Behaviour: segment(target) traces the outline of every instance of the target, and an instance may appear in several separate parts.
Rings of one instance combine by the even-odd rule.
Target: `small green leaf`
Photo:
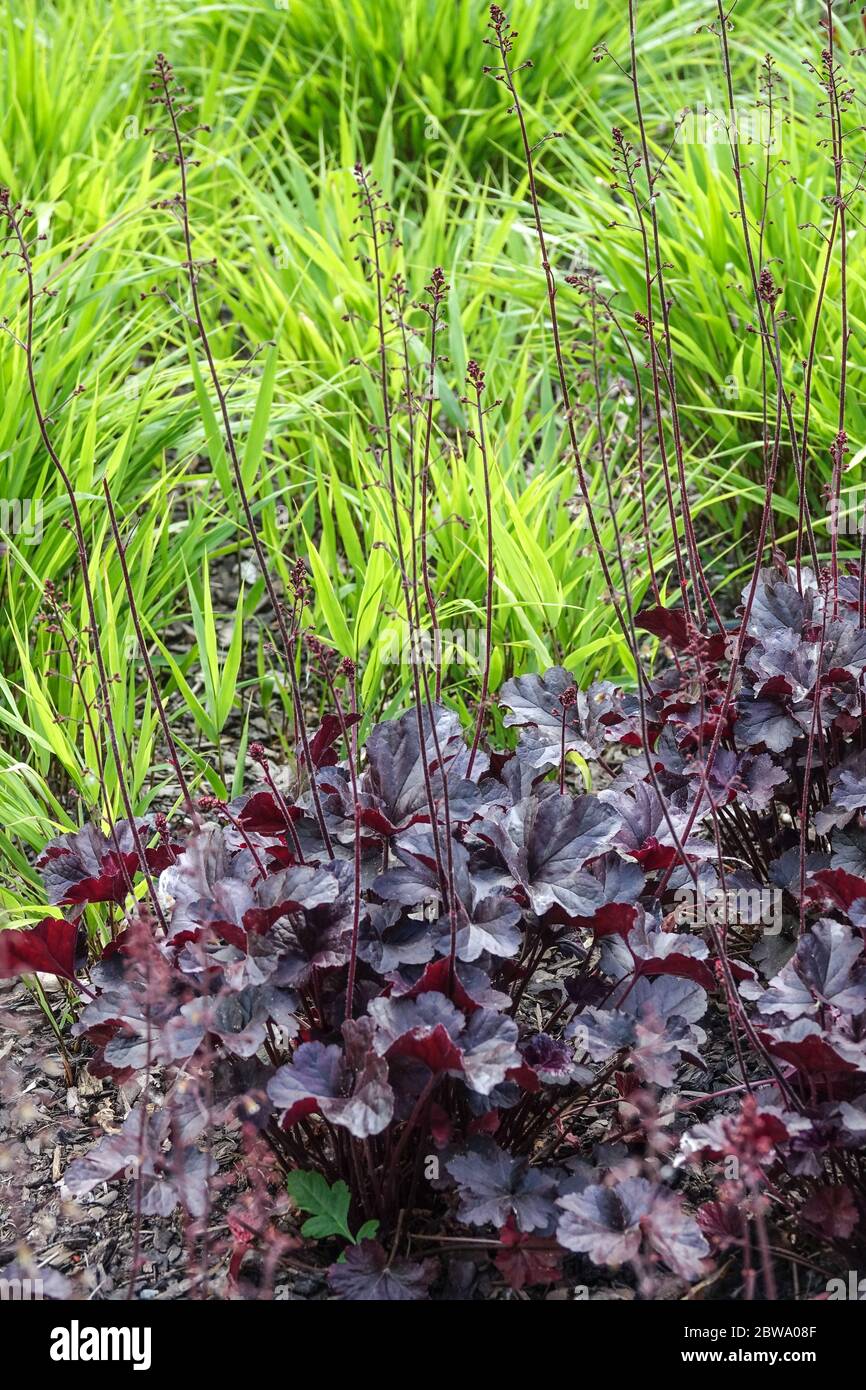
[[[322,1175],[313,1171],[296,1170],[288,1175],[286,1183],[290,1195],[301,1209],[311,1213],[311,1218],[305,1222],[302,1228],[303,1235],[318,1239],[339,1235],[349,1240],[353,1239],[348,1226],[348,1214],[352,1196],[342,1179],[331,1187]]]
[[[335,1235],[343,1235],[347,1233],[332,1217],[326,1214],[309,1217],[303,1224],[301,1228],[302,1233],[305,1237],[313,1239],[323,1239]]]

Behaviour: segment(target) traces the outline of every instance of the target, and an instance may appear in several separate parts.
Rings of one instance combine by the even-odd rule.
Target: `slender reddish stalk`
[[[420,543],[421,575],[430,618],[435,680],[435,699],[438,704],[441,697],[442,673],[441,637],[435,596],[431,582],[428,549],[428,503],[433,414],[436,387],[437,341],[441,306],[448,289],[441,266],[433,270],[427,290],[430,301],[429,306],[423,306],[430,320],[430,347],[428,361],[428,385],[425,414],[423,451],[420,475]]]
[[[679,587],[687,620],[692,622],[687,579],[681,544],[663,421],[664,417],[661,395],[659,364],[655,342],[653,279],[650,258],[649,238],[646,227],[644,209],[635,180],[635,159],[631,147],[618,127],[614,127],[613,136],[616,153],[620,160],[622,169],[635,211],[641,241],[644,277],[646,290],[645,313],[635,317],[645,336],[648,347],[657,440]]]
[[[381,234],[385,228],[365,169],[359,164],[355,169],[360,198],[367,210],[372,254],[370,262],[376,292],[378,349],[380,365],[388,491],[392,513],[396,554],[410,640],[412,678],[417,732],[433,841],[443,898],[449,915],[451,942],[449,971],[452,989],[456,956],[457,923],[452,831],[446,767],[440,746],[435,711],[427,684],[426,667],[422,665],[426,705],[431,739],[442,784],[442,804],[445,840],[444,866],[439,834],[439,819],[430,776],[418,667],[415,611],[406,560],[397,484],[384,312],[384,273],[382,265]]]
[[[646,481],[643,406],[643,395],[638,368],[633,348],[619,317],[608,300],[608,312],[628,355],[635,387],[635,397],[638,475],[641,507],[642,527],[650,577],[650,584],[656,605],[661,607],[661,598],[653,554],[653,545],[649,521]]]
[[[91,642],[97,666],[102,708],[111,747],[120,792],[134,845],[156,917],[165,931],[167,926],[148,864],[124,772],[110,698],[110,683],[102,651],[82,520],[73,484],[57,453],[51,440],[36,381],[33,344],[36,290],[30,248],[22,232],[20,217],[28,215],[12,204],[8,189],[0,189],[0,213],[4,216],[17,244],[19,257],[26,281],[27,314],[24,347],[29,393],[43,445],[66,493],[70,507],[78,560],[87,608]]]
[[[527,62],[513,69],[509,60],[514,34],[503,11],[496,5],[491,5],[491,27],[496,40],[485,39],[485,43],[498,49],[501,60],[501,72],[484,69],[506,86],[513,103],[511,109],[517,116],[528,180],[529,195],[545,278],[549,317],[562,405],[578,483],[595,549],[601,566],[611,603],[623,634],[628,642],[628,623],[616,594],[612,576],[596,521],[578,440],[564,360],[556,301],[557,289],[555,276],[549,256],[538,195],[534,160],[522,104],[514,80],[515,75]]]
[[[486,587],[484,663],[482,673],[482,686],[470,756],[466,775],[470,779],[479,745],[488,703],[490,670],[492,651],[492,623],[494,572],[493,528],[491,490],[488,454],[484,423],[485,410],[482,406],[482,397],[485,385],[484,373],[476,361],[472,360],[467,365],[467,375],[475,395],[477,430],[472,432],[480,453],[484,484],[486,536]]]
[[[723,73],[726,90],[729,145],[738,204],[738,214],[742,230],[752,291],[763,340],[768,342],[777,329],[771,331],[759,287],[760,275],[763,269],[756,261],[754,253],[737,138],[736,107],[728,39],[729,19],[722,0],[717,0],[717,9]],[[818,556],[806,494],[805,471],[805,456],[800,449],[790,396],[785,389],[782,371],[781,355],[773,353],[770,358],[776,380],[778,396],[784,408],[794,460],[799,492],[799,516],[797,533],[796,568],[799,584],[804,528],[809,544],[810,553],[816,572],[818,568]],[[772,497],[772,487],[767,494]]]
[[[775,436],[767,478],[755,560],[730,665],[729,676],[704,769],[704,776],[708,779],[712,771],[730,710],[742,660],[749,621],[758,585],[764,548],[766,542],[773,491],[779,462],[781,438],[782,382],[781,351],[774,307],[778,292],[768,272],[763,271],[761,295],[768,308],[768,314],[772,335],[777,386],[777,404]],[[698,814],[701,799],[696,799],[684,828],[684,838],[688,837]],[[660,877],[655,896],[659,899],[666,888],[671,872],[670,868]]]
[[[821,729],[822,671],[826,639],[828,595],[824,592],[821,632],[818,651],[816,680],[812,694],[813,704],[802,781],[799,834],[799,928],[801,936],[806,928],[806,882],[807,878],[806,861],[808,846],[808,812],[815,744],[817,733]]]
[[[661,248],[655,187],[657,175],[653,174],[641,99],[636,46],[635,0],[629,0],[629,36],[631,67],[631,80],[647,186],[655,270],[654,279],[658,289],[666,357],[666,378],[668,386],[671,422],[673,432],[681,508],[694,597],[699,621],[703,621],[702,587],[706,595],[713,617],[721,629],[723,623],[704,572],[697,544],[688,494],[676,386],[675,364],[670,324],[670,308],[665,286],[664,264]],[[661,416],[657,416],[660,440],[663,433]],[[648,300],[651,304],[651,279],[647,279]]]
[[[144,664],[148,682],[163,732],[168,752],[187,810],[194,824],[198,825],[198,816],[182,766],[146,644],[126,559],[126,549],[121,536],[107,478],[103,478],[103,488],[111,527],[140,653]]]
[[[180,195],[163,205],[176,207],[180,219],[186,252],[185,268],[189,285],[194,320],[220,410],[227,449],[246,524],[270,601],[283,647],[291,685],[296,729],[300,734],[317,824],[328,856],[333,857],[333,847],[324,817],[313,765],[296,666],[296,645],[287,627],[283,609],[272,578],[263,545],[259,536],[243,477],[225,392],[222,386],[202,313],[198,288],[198,267],[193,255],[187,176],[188,158],[184,146],[185,137],[180,129],[179,118],[189,107],[178,107],[176,99],[185,90],[175,84],[173,72],[164,55],[158,54],[155,68],[157,81],[150,86],[163,89],[153,100],[164,107],[169,119],[181,185]]]
[[[358,757],[357,728],[358,718],[355,664],[347,657],[341,662],[339,672],[347,678],[350,694],[351,727],[347,724],[341,699],[328,662],[329,653],[317,639],[309,638],[310,643],[319,658],[319,664],[336,712],[348,760],[353,802],[354,833],[353,842],[353,915],[347,979],[345,1019],[353,1017],[355,983],[360,925],[361,893],[361,851],[362,831],[360,793],[357,777]]]
[[[833,467],[831,510],[831,568],[833,591],[833,618],[838,617],[838,536],[840,520],[841,477],[847,442],[845,430],[848,343],[849,339],[846,204],[842,189],[842,174],[844,163],[844,138],[841,103],[835,60],[832,0],[827,0],[828,47],[826,56],[827,86],[831,115],[834,176],[834,217],[838,217],[840,252],[840,301],[841,331],[837,433],[831,451]]]

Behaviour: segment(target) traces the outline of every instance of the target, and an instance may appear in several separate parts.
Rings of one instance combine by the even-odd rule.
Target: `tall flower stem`
[[[494,570],[493,528],[491,491],[488,453],[484,422],[485,410],[482,406],[482,397],[485,385],[484,373],[477,362],[471,360],[467,366],[467,375],[475,396],[477,430],[472,432],[479,450],[482,466],[485,502],[486,542],[486,588],[484,661],[482,671],[482,686],[469,762],[466,776],[471,778],[487,710],[492,649],[492,621]]]
[[[669,395],[670,411],[685,536],[694,596],[699,619],[703,619],[702,587],[706,595],[713,617],[720,629],[723,624],[703,569],[698,549],[688,495],[676,385],[675,364],[670,324],[670,309],[665,286],[664,261],[662,256],[655,188],[656,176],[652,170],[646,127],[642,106],[637,62],[635,0],[629,0],[629,37],[632,85],[647,187],[655,271],[654,278],[658,291],[666,359],[665,372]],[[658,433],[662,435],[662,420],[658,415]],[[651,279],[648,284],[648,292],[652,283]]]
[[[291,686],[296,729],[300,735],[317,824],[328,856],[333,857],[333,847],[324,817],[312,760],[296,664],[296,643],[287,626],[284,611],[271,576],[267,557],[259,535],[243,476],[225,391],[222,386],[202,313],[198,288],[198,267],[193,255],[187,172],[189,162],[179,121],[181,115],[190,108],[177,106],[177,98],[185,90],[175,83],[173,71],[164,54],[158,54],[155,67],[156,81],[151,87],[162,90],[152,99],[164,107],[170,123],[181,187],[180,195],[162,205],[177,208],[186,251],[185,269],[189,285],[193,317],[219,407],[227,449],[246,524],[272,608],[283,648]]]
[[[527,175],[530,200],[545,278],[549,317],[562,405],[579,488],[592,538],[615,614],[627,643],[629,637],[628,624],[615,590],[612,576],[596,520],[577,435],[562,346],[556,299],[557,289],[555,276],[549,255],[539,202],[534,160],[522,104],[513,77],[520,68],[512,68],[509,57],[512,47],[514,34],[503,11],[496,5],[491,5],[491,27],[495,36],[493,40],[485,39],[485,43],[498,49],[501,60],[501,70],[486,69],[495,79],[503,82],[512,100],[512,111],[517,115]]]
[[[422,306],[430,319],[430,344],[428,360],[428,383],[425,407],[422,457],[419,481],[420,501],[420,561],[421,577],[430,618],[436,703],[441,699],[442,669],[441,633],[438,618],[437,605],[430,574],[428,547],[428,513],[433,414],[436,389],[437,335],[441,322],[441,306],[448,288],[441,267],[435,267],[427,291],[430,303]]]
[[[126,558],[126,549],[121,534],[107,479],[103,478],[103,489],[113,536],[140,652],[174,772],[189,815],[194,825],[198,824],[198,816],[182,766],[176,744],[155,675],[144,635]]]
[[[760,279],[763,268],[755,260],[737,138],[736,106],[728,38],[729,19],[722,0],[717,0],[717,8],[723,72],[726,91],[728,135],[738,206],[738,215],[742,229],[751,285],[763,341],[769,343],[778,330],[771,327],[760,290]],[[799,490],[799,510],[796,549],[796,572],[800,584],[802,541],[805,530],[814,567],[818,570],[818,557],[806,493],[806,459],[799,443],[790,396],[784,385],[780,353],[771,353],[770,359],[776,381],[778,396],[784,410],[790,438]],[[763,530],[766,541],[767,526]],[[768,494],[772,498],[772,488]]]
[[[397,483],[391,399],[388,378],[387,342],[385,324],[381,239],[383,220],[366,169],[359,163],[355,170],[360,200],[366,209],[371,247],[370,265],[376,292],[378,349],[380,368],[388,494],[391,506],[395,549],[409,633],[414,704],[422,770],[440,886],[450,919],[452,944],[451,973],[456,952],[456,911],[452,832],[446,768],[439,741],[435,711],[426,683],[426,667],[424,671],[426,709],[437,769],[442,780],[442,803],[445,838],[445,853],[443,857],[439,834],[439,819],[430,774],[419,674],[418,646],[413,597],[406,559]]]
[[[102,650],[81,514],[72,481],[56,451],[50,436],[36,380],[34,358],[34,328],[36,292],[31,250],[22,230],[21,217],[30,213],[13,204],[8,189],[0,189],[0,210],[17,244],[19,257],[26,282],[26,328],[23,342],[29,393],[43,445],[66,493],[70,508],[78,561],[88,614],[89,634],[97,666],[101,703],[112,752],[120,793],[135,849],[156,916],[162,928],[168,930],[147,860],[124,771],[110,697],[110,683]]]

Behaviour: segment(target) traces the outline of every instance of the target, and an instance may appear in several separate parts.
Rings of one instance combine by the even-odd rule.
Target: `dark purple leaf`
[[[560,1197],[557,1204],[564,1210],[557,1229],[557,1238],[565,1248],[585,1253],[597,1264],[616,1267],[637,1257],[645,1244],[663,1260],[666,1265],[682,1278],[691,1279],[700,1276],[709,1247],[694,1220],[683,1211],[680,1197],[639,1177],[626,1179],[611,1187],[597,1185]]]
[[[694,1057],[706,1037],[697,1022],[705,1013],[707,998],[705,991],[692,981],[664,975],[656,979],[624,980],[614,993],[607,1008],[586,1007],[568,1026],[567,1035],[576,1039],[576,1055],[586,1051],[595,1062],[607,1060],[624,1048],[629,1048],[632,1063],[644,1078],[665,1087],[672,1084],[681,1056]]]
[[[460,961],[473,962],[485,953],[498,958],[510,958],[518,953],[523,937],[520,929],[523,915],[512,899],[503,893],[494,893],[474,903],[470,915],[464,910],[458,913],[457,956]],[[439,919],[437,943],[444,955],[450,945],[450,921],[444,917]]]
[[[802,593],[793,574],[782,574],[769,569],[762,572],[761,579],[756,588],[747,631],[752,636],[762,640],[775,633],[790,631],[801,634],[818,597],[813,578],[811,586],[801,575]],[[743,591],[743,602],[747,600],[747,591]]]
[[[810,1195],[803,1208],[803,1215],[822,1235],[829,1236],[834,1240],[847,1240],[860,1225],[860,1214],[849,1187],[843,1183],[820,1187]]]
[[[587,863],[609,850],[621,826],[621,818],[615,810],[593,796],[529,798],[508,812],[501,822],[486,821],[476,827],[476,833],[495,848],[518,885],[523,889],[534,911],[541,916],[551,908],[560,908],[568,915],[579,917],[591,916],[604,899],[599,882],[584,870]]]
[[[432,959],[434,951],[428,924],[422,920],[410,917],[394,905],[368,904],[360,932],[358,952],[360,959],[368,963],[377,974],[384,976],[403,965],[424,965]]]
[[[830,804],[816,813],[815,826],[818,833],[825,834],[837,827],[845,827],[857,812],[866,808],[866,752],[858,752],[830,771],[829,778],[833,790]]]
[[[587,1254],[595,1264],[618,1266],[638,1256],[642,1242],[641,1219],[649,1212],[653,1192],[652,1185],[644,1179],[631,1179],[616,1188],[598,1185],[587,1186],[582,1192],[566,1194],[558,1199],[558,1204],[563,1210],[557,1229],[557,1240],[567,1249]]]
[[[754,699],[750,692],[744,692],[738,703],[739,716],[736,725],[736,737],[738,742],[748,747],[762,746],[771,752],[781,753],[790,748],[803,731],[779,700],[766,698]]]
[[[780,1012],[790,1019],[819,1016],[825,1004],[846,1013],[860,1014],[866,1010],[866,965],[863,958],[863,941],[849,926],[830,920],[819,920],[799,941],[794,956],[774,979],[759,1001],[759,1011],[766,1017]]]
[[[827,623],[821,659],[821,667],[826,679],[838,681],[846,677],[858,678],[866,668],[866,631],[856,623],[846,619],[839,619]]]
[[[756,697],[788,697],[794,702],[802,702],[814,689],[819,670],[820,643],[802,641],[798,634],[786,630],[771,636],[751,649],[745,659],[745,666],[753,673]]]
[[[546,1285],[557,1282],[561,1278],[563,1257],[554,1240],[520,1233],[514,1226],[513,1218],[509,1218],[509,1222],[499,1233],[502,1247],[493,1260],[511,1288],[519,1291],[528,1286]]]
[[[715,1251],[721,1252],[742,1241],[744,1232],[743,1215],[739,1206],[734,1202],[707,1202],[699,1208],[696,1214],[696,1221],[701,1231],[709,1241]]]
[[[243,795],[232,801],[229,808],[233,816],[247,831],[266,837],[283,837],[287,831],[286,815],[271,790],[267,788],[259,788],[251,793]],[[288,805],[286,798],[282,800],[292,821],[301,819],[303,812],[300,807]]]
[[[780,1026],[759,1029],[761,1038],[772,1054],[790,1063],[798,1070],[812,1075],[866,1071],[866,1056],[860,1043],[853,1043],[832,1030],[824,1029],[812,1019],[800,1017],[791,1022]]]
[[[715,975],[705,963],[708,953],[706,945],[701,938],[687,934],[649,929],[646,924],[633,928],[628,935],[627,944],[634,957],[636,974],[651,977],[662,975],[676,976],[693,981],[707,991],[712,992],[716,986]]]
[[[339,1097],[345,1079],[346,1069],[342,1049],[336,1045],[326,1045],[319,1042],[309,1042],[298,1047],[289,1063],[279,1068],[268,1085],[268,1094],[272,1102],[283,1111],[282,1124],[290,1126],[303,1116],[318,1110],[321,1099]]]
[[[719,661],[724,656],[726,640],[725,634],[720,632],[706,639],[689,624],[684,610],[657,607],[640,611],[635,618],[635,624],[638,630],[647,631],[667,641],[673,649],[684,650],[691,644],[700,643],[706,659],[712,662]]]
[[[787,781],[788,775],[784,768],[775,763],[769,753],[760,753],[756,755],[747,755],[740,761],[739,774],[742,784],[737,799],[750,810],[761,812],[768,808],[774,798],[774,789]]]
[[[343,725],[348,730],[360,721],[360,715],[348,712],[343,715],[342,723],[338,716],[330,714],[325,715],[319,728],[310,740],[310,752],[312,764],[315,769],[326,766],[333,766],[337,761],[337,754],[333,747],[341,737]]]
[[[387,830],[368,821],[371,827],[387,834],[430,818],[424,778],[425,764],[432,783],[434,799],[441,798],[443,771],[447,772],[448,779],[463,780],[468,767],[469,756],[459,719],[453,712],[437,707],[435,711],[435,728],[443,765],[439,767],[434,738],[427,713],[423,715],[425,749],[422,757],[415,712],[410,711],[396,719],[375,726],[369,735],[366,746],[368,769],[363,780],[363,790],[372,796]],[[478,777],[486,770],[486,758],[476,758],[474,771]]]
[[[55,975],[75,983],[75,972],[79,925],[60,919],[47,917],[30,928],[0,930],[0,980],[33,973],[46,973]]]
[[[130,882],[141,867],[135,850],[132,829],[129,821],[121,820],[115,823],[112,835],[106,836],[94,824],[87,824],[79,830],[58,836],[49,842],[36,864],[41,871],[49,901],[54,903],[83,904],[94,902],[113,902],[122,906],[128,895]],[[142,822],[138,827],[142,840],[146,839],[148,832],[146,823]]]
[[[502,1228],[511,1217],[517,1230],[524,1233],[534,1231],[549,1232],[555,1217],[554,1199],[556,1190],[556,1178],[543,1170],[529,1167],[525,1159],[514,1158],[492,1142],[479,1142],[476,1149],[446,1162],[446,1170],[457,1181],[460,1198],[458,1217],[464,1223],[477,1226],[492,1225]]]
[[[382,998],[372,1001],[368,1011],[379,1028],[374,1045],[381,1056],[391,1052],[416,1058],[433,1071],[459,1071],[463,1062],[459,1039],[466,1026],[466,1018],[444,994],[426,992],[413,999],[398,999]]]
[[[853,923],[859,926],[864,924],[864,913],[866,913],[866,878],[854,875],[840,868],[818,870],[811,877],[811,881],[807,883],[806,897],[808,901],[831,905],[842,909]]]
[[[670,805],[663,804],[654,787],[642,782],[636,785],[631,793],[607,790],[600,793],[598,798],[617,812],[621,820],[621,826],[613,841],[621,851],[633,857],[642,868],[650,871],[667,868],[680,859],[676,843],[677,839],[690,857],[709,858],[715,854],[714,846],[692,834],[684,841],[685,825],[689,817]]]
[[[507,1073],[520,1065],[521,1057],[517,1049],[518,1027],[514,1019],[493,1010],[478,1009],[471,1016],[465,1031],[460,1040],[462,1053],[462,1070],[470,1090],[486,1097],[505,1080]]]
[[[169,1216],[179,1202],[194,1216],[201,1216],[205,1212],[208,1183],[213,1175],[212,1160],[194,1148],[166,1151],[165,1142],[169,1132],[169,1117],[164,1109],[143,1115],[140,1103],[129,1113],[118,1132],[103,1137],[83,1156],[72,1161],[64,1174],[63,1185],[67,1193],[74,1197],[85,1196],[102,1183],[124,1177],[140,1179],[142,1188],[141,1212],[146,1215]]]
[[[832,845],[832,866],[858,878],[866,879],[866,832],[856,828],[838,830],[833,836]]]
[[[418,1262],[398,1258],[389,1262],[387,1254],[380,1244],[372,1240],[363,1240],[357,1245],[347,1247],[343,1262],[333,1264],[328,1271],[328,1279],[332,1289],[344,1299],[351,1301],[422,1301],[428,1297],[428,1291],[437,1273],[436,1260],[429,1259]]]
[[[153,1138],[153,1124],[143,1123],[140,1107],[136,1107],[126,1118],[117,1133],[106,1135],[93,1144],[85,1155],[72,1161],[65,1171],[62,1184],[72,1197],[80,1197],[88,1194],[101,1183],[126,1175],[128,1171],[138,1172],[147,1160],[148,1150]]]
[[[596,682],[587,692],[577,691],[574,701],[565,708],[560,698],[575,687],[573,677],[561,667],[553,667],[540,676],[534,674],[519,676],[506,682],[499,694],[500,703],[511,711],[504,719],[505,726],[532,726],[535,734],[522,740],[518,756],[524,764],[536,771],[557,765],[561,762],[563,719],[565,724],[565,752],[575,752],[588,761],[594,761],[607,743],[615,740],[624,720],[620,691],[608,682]]]
[[[573,1053],[573,1048],[563,1041],[552,1037],[546,1033],[537,1033],[529,1038],[521,1047],[523,1063],[534,1071],[540,1082],[545,1084],[564,1085],[572,1080],[576,1071]]]
[[[349,1065],[340,1047],[313,1042],[303,1044],[296,1051],[291,1062],[278,1070],[268,1084],[268,1094],[272,1102],[283,1111],[282,1124],[288,1126],[312,1111],[318,1111],[332,1123],[346,1128],[355,1138],[364,1139],[385,1129],[393,1116],[394,1098],[388,1079],[387,1063],[371,1053],[353,1058],[355,1068]],[[347,1025],[352,1038],[351,1025]]]

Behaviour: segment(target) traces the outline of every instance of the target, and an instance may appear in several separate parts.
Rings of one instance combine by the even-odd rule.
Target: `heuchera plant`
[[[96,1073],[122,1080],[159,1074],[161,1089],[66,1172],[66,1188],[79,1196],[114,1175],[136,1175],[144,1213],[205,1212],[213,1127],[230,1123],[265,1141],[284,1172],[313,1169],[352,1192],[351,1229],[378,1221],[376,1240],[363,1240],[332,1268],[332,1287],[344,1297],[425,1298],[442,1273],[430,1259],[388,1261],[389,1242],[409,1213],[416,1241],[444,1220],[490,1234],[498,1269],[517,1286],[559,1279],[567,1251],[607,1268],[630,1264],[646,1291],[667,1271],[688,1282],[708,1272],[712,1250],[747,1243],[750,1224],[767,1244],[767,1198],[781,1186],[814,1236],[846,1250],[864,1203],[866,968],[862,946],[866,912],[866,775],[847,692],[866,664],[862,631],[844,607],[828,622],[825,597],[809,573],[765,572],[749,620],[744,679],[734,707],[725,710],[725,663],[674,645],[677,665],[653,677],[645,705],[648,745],[635,738],[637,698],[603,684],[563,702],[572,680],[561,668],[507,682],[498,697],[517,746],[474,758],[455,714],[438,705],[420,743],[414,710],[375,726],[353,770],[327,719],[310,744],[329,753],[313,771],[332,849],[326,853],[309,783],[285,797],[259,749],[265,782],[187,831],[141,824],[167,929],[125,899],[115,844],[134,883],[142,878],[123,822],[107,840],[93,827],[55,839],[40,860],[48,895],[63,916],[2,937],[4,974],[45,970],[80,980],[83,1005],[75,1031],[92,1043]],[[745,1083],[678,1102],[667,1095],[701,1070],[709,1031],[729,1028],[746,1054]],[[700,905],[719,901],[719,891],[780,891],[785,931],[776,936]],[[112,902],[127,916],[96,962],[75,974],[76,941],[83,908]],[[825,750],[803,888],[798,869],[798,817],[808,745],[821,731]],[[603,789],[586,794],[560,788],[563,741],[596,767]],[[725,1175],[717,1199],[689,1212],[689,1169],[708,1163]],[[726,730],[709,776],[699,748],[717,726]],[[446,904],[436,864],[450,858],[454,897]],[[690,1127],[675,1114],[703,1106],[706,1116]],[[435,821],[426,807],[425,779],[434,787]],[[440,808],[448,794],[450,852]]]

